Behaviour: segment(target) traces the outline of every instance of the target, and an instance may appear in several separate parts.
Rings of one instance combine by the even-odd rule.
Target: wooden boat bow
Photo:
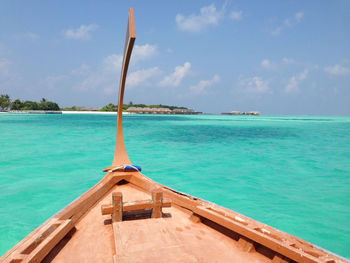
[[[133,8],[130,8],[129,13],[129,17],[128,21],[126,37],[124,49],[122,66],[119,86],[118,105],[117,128],[117,136],[115,152],[112,168],[117,167],[121,165],[131,165],[131,162],[129,158],[126,150],[124,138],[123,133],[123,105],[124,93],[126,81],[127,73],[132,52],[136,36],[134,18],[134,12]]]

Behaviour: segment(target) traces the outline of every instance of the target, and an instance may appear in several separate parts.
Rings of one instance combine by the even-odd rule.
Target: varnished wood
[[[134,18],[134,11],[131,7],[129,11],[129,16],[125,43],[121,74],[120,79],[119,89],[118,104],[117,129],[117,136],[115,152],[114,158],[112,166],[116,167],[120,165],[131,165],[131,162],[128,156],[125,145],[123,131],[123,118],[122,114],[123,110],[123,103],[125,86],[128,68],[131,56],[134,43],[136,38]]]
[[[123,208],[122,193],[118,192],[112,194],[112,222],[118,222],[122,221],[123,212]]]
[[[112,205],[101,205],[101,214],[104,215],[112,214],[112,222],[118,222],[122,221],[123,212],[128,212],[135,211],[139,210],[152,209],[152,218],[160,218],[162,215],[162,207],[171,207],[171,202],[168,200],[163,200],[163,191],[160,189],[156,189],[152,191],[152,200],[138,200],[131,202],[123,202],[122,192],[116,192],[112,194]]]
[[[155,218],[160,218],[162,215],[162,209],[163,197],[163,193],[161,189],[157,189],[153,191],[152,192],[152,198],[154,206],[153,205],[152,213],[152,217]]]
[[[73,226],[71,220],[58,220],[54,218],[49,220],[48,224],[45,225],[38,233],[38,234],[29,239],[23,244],[23,248],[15,254],[13,260],[8,262],[14,262],[29,263],[40,262],[66,234],[70,231]]]
[[[240,247],[242,251],[247,252],[255,252],[255,248],[253,242],[250,241],[245,238],[241,237],[238,241],[238,247]]]
[[[126,203],[134,203],[139,200],[143,200],[152,195],[152,189],[157,188],[161,188],[165,198],[171,199],[172,205],[170,218],[161,218],[153,220],[138,220],[117,222],[113,223],[113,231],[120,235],[119,232],[132,231],[134,226],[140,229],[143,224],[145,228],[145,233],[154,233],[157,229],[147,229],[148,225],[145,221],[150,221],[163,220],[161,231],[168,231],[165,238],[171,243],[170,237],[175,229],[184,229],[178,231],[191,231],[183,227],[184,220],[193,227],[200,229],[208,229],[204,227],[205,220],[209,220],[226,229],[233,231],[246,238],[253,241],[260,246],[264,246],[281,255],[286,262],[289,259],[299,262],[331,262],[336,258],[338,262],[346,262],[326,253],[318,248],[314,247],[309,243],[248,218],[233,211],[218,206],[188,195],[179,193],[169,188],[166,188],[156,183],[150,179],[140,174],[110,173],[107,180],[103,180],[93,188],[95,192],[92,196],[89,192],[85,194],[56,216],[58,221],[63,216],[71,215],[72,217],[81,212],[76,208],[86,206],[87,212],[82,215],[83,219],[81,223],[74,221],[79,231],[70,249],[69,243],[66,246],[69,253],[78,253],[76,246],[80,236],[87,236],[78,243],[84,248],[84,242],[88,242],[89,235],[85,235],[79,228],[83,226],[89,228],[103,225],[103,218],[98,218],[96,212],[90,216],[92,212],[91,208],[96,203],[96,199],[91,199],[92,197],[96,198],[106,191],[111,191],[111,187],[121,192],[127,196]],[[50,221],[37,230],[7,254],[0,262],[10,262],[25,249],[34,240],[41,236],[41,233],[51,224]],[[120,244],[121,240],[113,238],[116,246],[122,246],[122,251],[128,252],[126,243]],[[242,252],[251,255],[254,259],[260,252],[249,249],[250,253]],[[182,211],[180,218],[177,215],[179,208],[183,208],[188,211],[187,217]],[[185,250],[175,250],[172,252],[167,249],[167,253],[185,253]],[[143,191],[142,195],[132,191],[133,187],[137,187],[138,191]],[[121,178],[129,184],[118,185],[115,183],[120,182]],[[94,237],[90,237],[91,242],[97,242],[96,237],[103,238],[98,235]],[[112,191],[103,198],[111,200]],[[101,214],[100,205],[102,205],[101,200],[97,208],[99,214]],[[157,233],[157,239],[162,240],[162,235]],[[214,235],[215,231],[214,229],[206,234]],[[124,258],[122,255],[117,253],[115,257]],[[193,222],[193,216],[201,219]],[[130,236],[130,242],[138,238]],[[142,251],[143,256],[147,256],[147,251]],[[79,254],[76,254],[73,258],[83,256]],[[58,242],[60,238],[59,236],[53,241]],[[112,186],[105,188],[111,182],[113,182]],[[64,252],[61,257],[67,259]],[[169,230],[164,229],[169,223]],[[157,223],[151,223],[152,227],[157,225]],[[236,255],[244,256],[236,251]],[[97,226],[90,226],[91,222]],[[236,248],[240,250],[237,242]],[[110,258],[114,257],[111,253]],[[256,260],[256,262],[265,262]],[[94,258],[92,254],[90,258]]]
[[[151,209],[154,207],[153,200],[136,200],[138,201],[128,202],[124,202],[123,205],[123,210],[124,212],[128,212],[138,210],[142,210]],[[101,208],[102,215],[106,215],[114,213],[113,212],[113,206],[111,205],[102,205]],[[161,206],[164,207],[171,207],[171,201],[166,199],[164,199]]]

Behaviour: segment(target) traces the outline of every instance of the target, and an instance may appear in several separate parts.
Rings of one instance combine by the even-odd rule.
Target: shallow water
[[[212,115],[190,116],[152,115],[126,115],[124,132],[129,155],[134,164],[141,165],[144,174],[165,185],[222,205],[314,243],[340,255],[350,258],[350,117],[270,116],[222,116]],[[108,115],[56,115],[0,114],[0,256],[43,222],[91,187],[103,177],[102,169],[110,165],[114,154],[116,117]]]

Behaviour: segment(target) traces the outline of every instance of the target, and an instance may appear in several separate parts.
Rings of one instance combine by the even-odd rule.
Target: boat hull
[[[139,172],[110,172],[101,181],[30,234],[2,257],[0,262],[142,262],[146,261],[159,262],[289,262],[347,262],[341,258],[315,246],[308,242],[278,230],[228,209],[192,196],[177,191],[157,183]],[[119,192],[123,194],[124,201],[133,202],[150,198],[154,189],[161,189],[164,197],[171,202],[172,207],[163,209],[162,218],[152,218],[142,211],[129,215],[125,211],[122,222],[112,222],[110,215],[101,215],[101,206],[107,203],[111,203],[113,192]]]

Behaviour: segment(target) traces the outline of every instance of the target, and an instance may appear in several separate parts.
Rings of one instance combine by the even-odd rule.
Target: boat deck
[[[57,214],[35,230],[1,258],[0,262],[13,263],[38,262],[109,262],[114,263],[131,262],[135,263],[142,262],[253,262],[291,263],[295,262],[324,263],[338,263],[346,261],[319,248],[305,241],[244,216],[235,212],[192,196],[187,195],[158,184],[140,173],[116,172],[110,172],[100,182]]]
[[[134,185],[129,184],[115,186],[101,199],[96,203],[76,225],[74,233],[65,237],[48,255],[42,262],[113,262],[113,256],[116,255],[116,262],[224,262],[272,262],[270,259],[258,253],[246,253],[239,248],[237,242],[230,237],[200,222],[194,222],[191,218],[191,213],[174,205],[170,208],[163,208],[163,218],[150,218],[136,219],[113,223],[118,231],[115,239],[111,219],[109,215],[101,215],[101,205],[111,203],[112,192],[123,192],[123,199],[127,202],[139,200],[150,199],[151,195]],[[115,249],[114,240],[116,240],[117,252]]]

